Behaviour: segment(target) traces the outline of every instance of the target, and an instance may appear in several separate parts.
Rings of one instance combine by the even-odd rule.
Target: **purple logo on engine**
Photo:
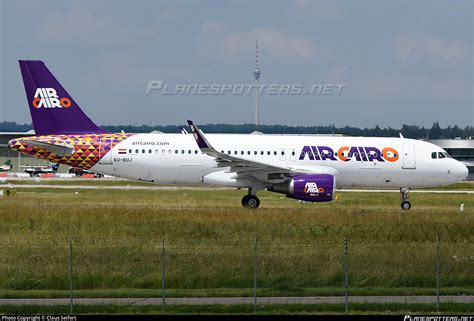
[[[293,177],[293,197],[301,200],[313,202],[320,202],[331,201],[334,195],[335,177],[329,174],[314,174],[312,175],[298,175]]]

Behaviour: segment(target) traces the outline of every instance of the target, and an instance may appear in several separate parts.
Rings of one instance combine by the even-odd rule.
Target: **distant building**
[[[13,151],[8,148],[8,141],[15,138],[21,137],[34,136],[35,132],[31,130],[27,132],[0,132],[0,165],[6,162],[7,160],[11,160],[13,166],[12,170],[15,172],[22,172],[24,168],[20,166],[33,165],[50,165],[51,163],[45,160],[40,159]],[[58,170],[62,172],[66,171],[66,166],[60,166]]]
[[[442,148],[447,152],[454,158],[462,162],[467,166],[469,171],[469,175],[466,180],[474,181],[474,138],[471,137],[467,139],[440,139],[426,140]]]

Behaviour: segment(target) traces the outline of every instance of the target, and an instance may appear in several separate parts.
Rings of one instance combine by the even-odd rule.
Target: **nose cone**
[[[462,163],[458,161],[457,162],[456,166],[454,169],[454,175],[459,178],[460,181],[466,179],[469,173],[468,170],[467,166],[466,166]]]

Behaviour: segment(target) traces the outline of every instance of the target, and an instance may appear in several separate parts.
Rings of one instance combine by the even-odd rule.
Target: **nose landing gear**
[[[401,208],[404,210],[408,210],[411,208],[411,204],[408,200],[408,196],[409,188],[400,188],[401,198]]]

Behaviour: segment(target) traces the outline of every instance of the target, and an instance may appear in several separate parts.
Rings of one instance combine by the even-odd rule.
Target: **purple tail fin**
[[[20,60],[19,62],[25,89],[28,102],[36,135],[59,134],[105,133],[105,131],[99,127],[90,119],[85,114],[47,68],[42,61],[32,61]]]

